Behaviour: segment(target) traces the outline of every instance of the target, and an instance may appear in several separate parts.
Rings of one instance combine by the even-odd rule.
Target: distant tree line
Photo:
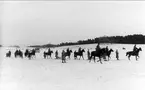
[[[133,35],[119,36],[107,36],[97,37],[93,39],[81,40],[80,40],[76,42],[63,42],[59,44],[55,45],[56,44],[52,44],[40,45],[41,46],[37,45],[38,46],[34,45],[36,46],[30,46],[33,47],[44,47],[42,48],[47,47],[57,47],[61,46],[74,45],[86,44],[101,43],[112,43],[127,44],[145,44],[145,35],[139,34],[135,34]]]
[[[80,40],[76,42],[70,42],[60,43],[59,46],[71,45],[86,44],[101,43],[113,43],[128,44],[145,44],[145,36],[141,34],[134,34],[134,35],[120,36],[107,36],[97,37],[93,39],[81,40]]]

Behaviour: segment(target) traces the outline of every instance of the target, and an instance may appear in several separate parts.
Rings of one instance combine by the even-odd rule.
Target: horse
[[[111,57],[110,56],[112,51],[113,53],[113,49],[109,49],[111,50],[106,51],[106,55],[108,58],[108,62],[109,60]]]
[[[72,50],[70,50],[64,53],[66,58],[67,55],[70,60],[70,56],[72,52]]]
[[[23,58],[23,52],[20,50],[16,50],[14,54],[15,58],[18,56],[22,58]]]
[[[103,48],[96,51],[92,51],[91,53],[91,56],[89,61],[90,63],[93,56],[94,62],[96,62],[95,59],[95,57],[98,57],[99,59],[97,62],[101,61],[99,62],[102,64],[101,58],[104,54],[105,56],[106,50],[107,49]]]
[[[53,52],[54,51],[50,51],[46,52],[44,51],[43,55],[46,60],[46,56],[48,58],[49,55],[51,59],[52,58],[51,55]]]
[[[24,54],[26,58],[27,56],[28,58],[29,51],[27,48]]]
[[[6,57],[11,57],[11,51],[9,51],[6,53]]]
[[[28,51],[28,55],[27,56],[30,60],[32,57],[32,56],[36,58],[35,53],[36,53],[35,49],[30,50],[32,51]]]
[[[139,57],[139,51],[143,51],[142,50],[141,46],[140,48],[137,48],[136,51],[130,51],[126,52],[126,56],[128,56],[129,61],[130,59],[131,56],[135,56],[136,58],[136,62]],[[137,59],[137,57],[138,57],[138,58]]]
[[[74,52],[74,57],[76,60],[77,56],[80,56],[79,60],[80,60],[82,56],[83,60],[84,60],[83,53],[84,52],[86,51],[83,49],[78,52]]]

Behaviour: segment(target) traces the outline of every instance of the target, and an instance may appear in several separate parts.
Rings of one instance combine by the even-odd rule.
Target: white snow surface
[[[54,59],[54,53],[53,53],[52,57],[53,59],[43,59],[43,52],[48,49],[41,49],[41,52],[36,54],[36,58],[30,60],[26,58],[20,59],[22,58],[14,58],[13,52],[17,49],[15,48],[5,47],[1,47],[0,50],[0,90],[145,90],[145,54],[144,56],[145,50],[145,45],[137,45],[137,47],[141,47],[142,51],[139,53],[140,57],[136,62],[135,57],[131,57],[131,58],[130,62],[128,59],[125,55],[127,51],[131,51],[133,49],[133,45],[131,44],[102,44],[99,46],[104,47],[108,46],[108,47],[113,49],[114,51],[114,52],[112,52],[110,61],[103,61],[103,65],[98,62],[94,63],[93,60],[90,64],[87,58],[87,48],[91,51],[95,50],[96,44],[89,44],[87,45],[65,46],[64,47],[50,48],[54,51],[59,50],[59,57],[61,54],[62,49],[65,49],[69,47],[69,48],[73,50],[73,51],[78,49],[78,47],[80,47],[84,48],[86,52],[85,51],[84,56],[85,60],[74,60],[73,58],[73,54],[71,55],[71,59],[66,61],[68,62],[66,63],[61,63],[61,60],[58,60]],[[9,50],[13,51],[12,52],[12,57],[10,58],[5,58],[5,53]],[[119,52],[119,56],[120,60],[116,60],[115,56],[115,52],[117,48]],[[23,51],[27,48],[25,47],[21,47],[21,50]],[[126,50],[121,49],[125,46]]]

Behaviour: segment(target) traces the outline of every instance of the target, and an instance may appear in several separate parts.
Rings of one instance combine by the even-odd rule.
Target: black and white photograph
[[[141,0],[140,1],[130,0],[69,0],[21,0],[2,0],[0,3],[0,90],[145,90],[145,1]]]

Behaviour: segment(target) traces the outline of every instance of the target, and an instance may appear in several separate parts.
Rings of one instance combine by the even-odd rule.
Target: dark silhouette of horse
[[[66,58],[67,55],[70,60],[70,56],[72,52],[72,50],[70,50],[64,53]]]
[[[106,53],[107,58],[108,56],[108,62],[109,60],[111,57],[110,56],[112,51],[113,53],[113,49],[109,49],[111,50],[105,51]]]
[[[82,56],[83,60],[84,60],[83,53],[84,52],[86,51],[83,49],[78,52],[74,52],[74,57],[76,60],[77,56],[80,56],[79,60],[80,60]]]
[[[92,51],[91,53],[91,56],[89,62],[91,62],[92,57],[94,60],[95,63],[96,61],[95,62],[95,57],[98,57],[99,59],[97,62],[101,61],[100,62],[102,65],[101,57],[106,54],[106,50],[107,49],[103,48],[96,51]]]
[[[24,54],[26,58],[27,56],[28,58],[29,51],[27,48]]]
[[[30,59],[32,59],[34,56],[36,58],[35,52],[36,53],[35,49],[30,50],[32,51],[28,51],[27,55],[28,53],[27,57]]]
[[[11,51],[9,51],[6,53],[6,57],[11,57]]]
[[[50,56],[50,59],[51,57],[52,59],[51,54],[54,52],[50,50],[51,51],[46,52],[44,51],[43,55],[45,59],[49,57],[48,56]]]
[[[139,51],[142,51],[142,48],[137,48],[136,51],[130,51],[126,52],[126,56],[128,56],[129,61],[130,59],[131,56],[135,56],[136,57],[136,61],[139,57]]]
[[[16,50],[14,54],[15,58],[18,56],[22,58],[23,58],[23,52],[20,50]]]

